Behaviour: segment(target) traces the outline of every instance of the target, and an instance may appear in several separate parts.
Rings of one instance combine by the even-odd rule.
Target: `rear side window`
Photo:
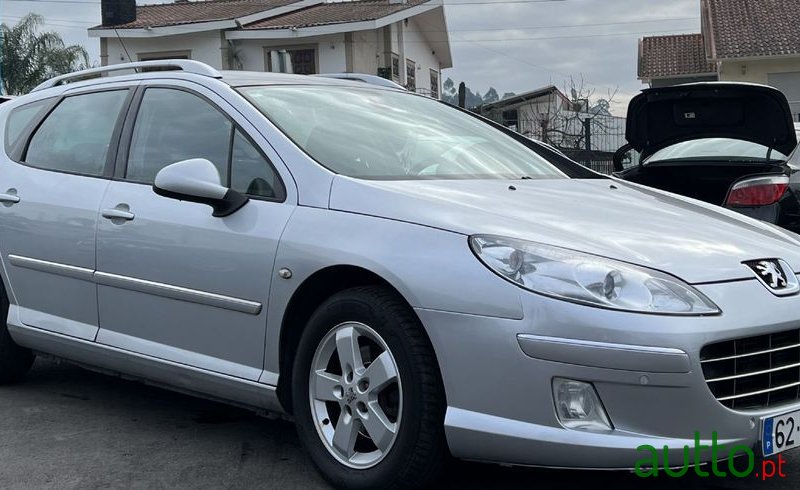
[[[120,113],[128,95],[128,90],[116,90],[71,96],[64,99],[43,121],[30,140],[24,162],[31,166],[44,169],[93,176],[102,176],[105,170],[114,133]]]
[[[188,159],[201,158],[211,161],[218,169],[222,182],[228,182],[228,162],[233,124],[227,117],[205,100],[188,92],[172,89],[152,88],[145,91],[135,123],[126,173],[126,178],[137,182],[152,183],[158,171],[171,164]]]
[[[6,151],[10,152],[18,145],[28,126],[44,112],[51,103],[51,98],[24,105],[12,110],[9,115],[6,121],[5,144]]]

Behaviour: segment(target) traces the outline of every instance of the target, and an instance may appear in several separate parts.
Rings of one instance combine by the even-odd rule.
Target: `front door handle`
[[[112,221],[117,220],[131,221],[135,218],[135,214],[129,211],[129,206],[120,203],[117,207],[103,210],[101,214],[105,218],[112,220]]]
[[[8,205],[19,203],[20,199],[17,194],[17,190],[13,188],[9,188],[5,193],[0,193],[0,203]]]

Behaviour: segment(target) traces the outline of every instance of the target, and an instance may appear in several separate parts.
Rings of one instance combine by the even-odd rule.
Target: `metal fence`
[[[613,173],[613,156],[618,149],[626,144],[625,135],[626,118],[581,112],[562,112],[557,114],[539,114],[532,118],[498,121],[520,133],[535,140],[544,142],[558,149],[574,160],[596,171],[607,174]]]

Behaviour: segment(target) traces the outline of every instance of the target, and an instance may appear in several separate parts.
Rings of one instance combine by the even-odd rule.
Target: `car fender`
[[[276,257],[273,285],[270,292],[268,319],[266,371],[279,373],[279,347],[284,315],[295,292],[311,275],[326,268],[343,265],[359,267],[376,274],[396,289],[413,308],[514,319],[522,319],[521,289],[495,275],[475,257],[468,244],[468,236],[438,229],[399,221],[351,213],[299,206],[285,229]],[[283,269],[291,270],[291,278],[284,278],[287,274]]]

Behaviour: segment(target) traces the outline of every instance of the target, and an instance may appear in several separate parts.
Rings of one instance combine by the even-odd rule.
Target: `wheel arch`
[[[412,309],[411,305],[401,292],[386,279],[374,272],[360,266],[342,264],[325,267],[308,276],[293,293],[284,312],[279,334],[279,377],[277,391],[280,403],[288,413],[292,413],[291,387],[293,379],[293,367],[297,347],[308,320],[317,308],[327,299],[339,292],[358,286],[379,285],[391,291]]]

